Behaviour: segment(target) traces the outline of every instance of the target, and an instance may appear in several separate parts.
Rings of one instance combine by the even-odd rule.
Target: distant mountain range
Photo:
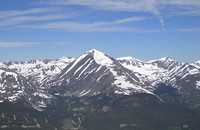
[[[198,124],[200,119],[196,113],[200,113],[200,61],[193,63],[185,63],[174,60],[168,57],[163,58],[146,62],[140,60],[132,57],[128,57],[114,58],[95,49],[93,49],[76,58],[71,58],[65,57],[53,60],[35,60],[16,62],[18,61],[12,61],[0,63],[0,124],[0,128],[12,128],[19,129],[23,128],[58,129],[66,130],[70,129],[99,130],[103,129],[108,130],[123,130],[127,129],[146,130],[191,130],[199,130],[200,126]],[[158,111],[157,116],[148,116],[154,114]],[[113,122],[109,123],[104,121],[108,119]],[[5,117],[5,113],[10,116]],[[98,124],[104,123],[100,127]],[[106,112],[110,112],[107,116]],[[146,120],[142,119],[146,116]],[[157,125],[159,121],[161,124]]]
[[[119,94],[129,95],[135,93],[146,93],[158,96],[154,91],[159,87],[159,84],[165,84],[174,88],[181,94],[185,95],[200,96],[200,62],[198,61],[194,63],[183,63],[166,57],[156,60],[145,62],[132,57],[122,57],[116,59],[101,52],[95,49],[93,49],[76,58],[69,58],[65,57],[54,60],[34,60],[17,62],[11,61],[0,64],[0,83],[1,101],[8,99],[9,101],[13,101],[25,95],[31,99],[30,96],[40,92],[40,97],[49,98],[53,95],[77,96],[96,95],[102,93],[109,93],[113,92]],[[40,103],[45,101],[41,100]],[[41,95],[42,92],[45,95]]]

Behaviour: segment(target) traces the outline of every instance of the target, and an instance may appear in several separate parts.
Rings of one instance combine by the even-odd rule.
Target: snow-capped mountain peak
[[[111,60],[111,58],[104,53],[97,50],[95,49],[93,49],[87,52],[88,53],[92,53],[93,55],[93,57],[96,63],[102,66],[108,66],[106,67],[110,66],[113,66],[113,60]]]
[[[200,68],[200,60],[199,60],[194,63],[197,68]]]
[[[67,66],[61,73],[61,74],[57,76],[56,80],[52,82],[50,82],[49,86],[58,86],[58,88],[62,88],[62,90],[65,89],[65,91],[70,92],[71,95],[77,95],[81,96],[86,95],[94,95],[98,93],[104,93],[108,91],[111,91],[120,94],[126,94],[128,95],[135,92],[138,93],[147,93],[152,94],[151,92],[143,88],[138,84],[139,80],[136,76],[127,69],[122,66],[117,60],[107,55],[106,54],[95,49],[92,49],[79,57],[74,61]]]
[[[92,49],[86,52],[87,53],[96,53],[94,52],[104,53],[96,49]]]
[[[173,61],[173,59],[172,59],[168,56],[164,56],[166,57],[162,57],[158,60],[163,61]]]

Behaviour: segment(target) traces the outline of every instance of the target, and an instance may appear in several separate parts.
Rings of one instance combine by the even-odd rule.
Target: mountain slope
[[[11,101],[15,101],[20,97],[25,96],[26,98],[30,98],[30,93],[34,92],[35,88],[35,87],[28,82],[24,77],[11,70],[6,66],[4,65],[0,65],[0,84],[1,100],[7,99],[7,100]]]
[[[200,77],[200,70],[197,66],[197,65],[186,63],[182,63],[175,60],[171,59],[168,57],[164,57],[160,59],[147,62],[143,62],[130,57],[128,58],[124,57],[126,58],[118,58],[118,61],[125,67],[133,72],[139,78],[141,82],[141,86],[142,86],[147,89],[154,93],[166,101],[175,102],[183,104],[188,104],[186,105],[190,107],[197,110],[200,108],[198,104],[200,103],[200,83],[199,85]]]
[[[68,94],[81,96],[88,95],[95,95],[101,93],[108,93],[113,92],[121,94],[126,94],[128,95],[134,92],[151,93],[152,95],[152,93],[145,89],[139,86],[139,79],[130,71],[122,66],[118,61],[111,57],[97,50],[94,49],[87,52],[81,56],[79,57],[73,62],[66,67],[61,73],[61,74],[56,77],[55,80],[49,83],[49,86],[54,86],[55,90],[60,88],[63,92],[67,92]],[[65,91],[62,90],[64,89]]]
[[[39,106],[44,107],[46,106],[46,102],[51,98],[51,96],[45,92],[38,89],[37,89],[35,85],[34,85],[24,77],[21,75],[9,69],[6,65],[2,64],[0,64],[0,91],[1,95],[0,98],[0,102],[7,100],[11,102],[14,102],[21,98],[25,99],[30,102],[34,104]]]
[[[138,60],[134,58],[128,57],[124,57],[116,59],[124,66],[124,67],[130,70],[137,75],[143,85],[146,86],[151,85],[149,86],[154,86],[159,83],[163,83],[170,84],[176,87],[178,87],[176,81],[177,83],[178,79],[182,79],[187,76],[190,75],[200,74],[200,70],[195,66],[192,64],[186,63],[182,63],[175,60],[171,59],[168,57],[164,57],[160,59],[156,60],[148,61],[150,62],[145,62]]]

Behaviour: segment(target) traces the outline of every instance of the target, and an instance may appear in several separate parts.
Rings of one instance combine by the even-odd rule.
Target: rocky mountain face
[[[66,68],[62,70],[61,74],[56,77],[54,81],[50,81],[49,86],[55,86],[57,90],[61,89],[60,93],[61,92],[65,92],[65,94],[76,95],[74,96],[96,95],[102,93],[108,93],[112,92],[116,93],[129,95],[134,92],[138,92],[151,93],[151,92],[139,86],[139,79],[129,70],[125,68],[115,59],[97,50],[94,49],[87,52],[81,56],[77,58],[74,62],[70,63]]]

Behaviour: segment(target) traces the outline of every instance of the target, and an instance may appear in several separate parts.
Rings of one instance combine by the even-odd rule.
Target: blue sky
[[[115,57],[126,56],[131,56],[146,61],[153,59],[157,59],[164,56],[169,56],[174,59],[185,62],[192,62],[200,60],[200,0],[100,0],[28,0],[0,0],[0,62],[11,60],[43,59],[48,58],[58,58],[64,56],[78,57],[86,51],[95,48],[106,53],[111,56]]]

